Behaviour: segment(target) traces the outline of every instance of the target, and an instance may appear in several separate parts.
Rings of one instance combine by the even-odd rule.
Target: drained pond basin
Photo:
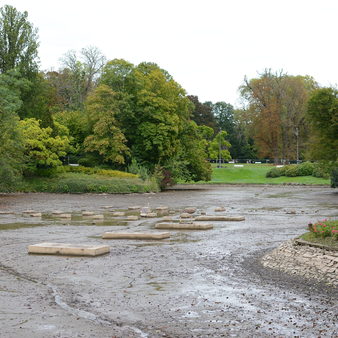
[[[0,317],[1,337],[225,337],[338,337],[338,289],[314,280],[263,267],[260,261],[263,256],[284,242],[305,232],[307,223],[330,217],[337,218],[338,193],[326,187],[285,186],[200,186],[192,190],[180,189],[154,194],[109,195],[81,194],[7,194],[0,195]],[[170,230],[170,238],[158,240],[101,239],[104,232],[142,232],[155,231],[155,224],[162,220],[161,216],[150,218],[127,217],[139,214],[132,206],[146,207],[153,210],[161,206],[169,206],[168,214],[175,219],[187,207],[196,207],[196,214],[221,215],[232,217],[244,216],[246,220],[238,222],[215,221],[211,230]],[[94,245],[110,245],[110,253],[96,257],[81,257],[27,254],[27,246],[43,242],[64,243]],[[59,217],[55,209],[69,215],[65,218]],[[226,207],[224,212],[215,212],[216,207]],[[92,212],[95,217],[84,217],[84,212]],[[42,214],[32,217],[26,210]]]

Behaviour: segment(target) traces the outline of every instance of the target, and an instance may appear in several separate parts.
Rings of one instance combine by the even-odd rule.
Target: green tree
[[[231,155],[228,149],[232,146],[231,145],[226,139],[227,133],[226,131],[220,131],[214,138],[212,142],[210,143],[209,150],[210,158],[215,160],[219,159],[220,160],[226,160],[226,161],[231,159]]]
[[[198,96],[189,95],[188,97],[194,105],[194,108],[192,114],[191,119],[197,123],[197,125],[205,125],[214,129],[216,128],[215,118],[213,113],[212,108],[209,103],[201,103],[198,98]]]
[[[38,68],[37,58],[38,60],[38,42],[37,29],[27,20],[28,14],[26,11],[22,13],[16,10],[13,6],[7,5],[0,8],[0,73],[4,73],[12,69],[18,69],[25,77],[32,73],[36,73]]]
[[[126,139],[118,125],[115,116],[118,109],[117,102],[115,98],[115,94],[107,85],[99,85],[88,98],[86,102],[86,111],[88,116],[91,133],[84,141],[85,151],[92,152],[99,154],[105,162],[113,164],[125,164],[125,157],[129,155],[129,150],[126,144]]]
[[[39,121],[33,118],[29,118],[20,121],[19,123],[21,132],[23,137],[24,146],[25,168],[26,173],[34,173],[37,168],[53,168],[62,165],[61,157],[66,156],[70,143],[67,134],[69,132],[60,126],[56,126],[62,131],[61,135],[53,136],[53,129],[49,127],[45,128],[41,128]]]
[[[21,89],[28,83],[21,79],[18,74],[12,71],[5,74],[0,74],[0,191],[9,191],[13,189],[15,184],[21,177],[23,149],[22,139],[19,128],[19,118],[16,112],[20,107],[22,103],[20,97]]]
[[[320,88],[313,92],[308,102],[307,117],[311,126],[311,134],[309,152],[309,156],[311,159],[324,160],[331,162],[336,162],[338,157],[338,90],[335,88]]]

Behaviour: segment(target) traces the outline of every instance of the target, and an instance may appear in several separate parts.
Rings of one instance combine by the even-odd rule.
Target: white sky
[[[90,45],[98,47],[108,59],[122,58],[135,64],[145,61],[154,62],[169,72],[174,78],[189,94],[199,96],[200,101],[224,101],[239,106],[238,87],[242,84],[244,76],[253,77],[266,68],[277,70],[282,69],[290,75],[312,75],[320,84],[325,86],[338,84],[338,0],[144,0],[66,0],[0,0],[0,6],[7,4],[14,6],[20,11],[28,11],[30,20],[39,30],[40,47],[39,52],[42,69],[59,69],[59,58],[68,50],[73,49],[77,50]]]

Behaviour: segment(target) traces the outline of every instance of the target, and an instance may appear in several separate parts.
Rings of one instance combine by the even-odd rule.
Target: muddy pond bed
[[[0,317],[1,337],[128,337],[338,337],[338,289],[313,280],[290,275],[260,265],[261,257],[284,242],[305,232],[307,223],[330,217],[338,217],[338,192],[326,187],[285,186],[210,186],[204,185],[191,190],[183,187],[160,193],[120,195],[98,194],[0,194]],[[188,206],[197,208],[195,214],[245,216],[242,222],[213,221],[214,228],[206,231],[170,230],[172,237],[161,240],[103,240],[100,236],[106,231],[154,231],[155,224],[161,221],[163,216],[135,218],[140,212],[132,206],[140,206],[154,210],[161,206],[169,206],[168,215],[179,223],[178,217]],[[42,242],[110,245],[110,254],[95,257],[76,257],[27,254],[27,246]],[[224,207],[226,211],[215,213],[216,207]],[[68,217],[59,217],[61,212]]]

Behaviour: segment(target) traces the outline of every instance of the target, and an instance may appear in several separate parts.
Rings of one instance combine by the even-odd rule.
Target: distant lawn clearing
[[[295,184],[318,185],[330,185],[330,179],[317,178],[312,176],[286,177],[285,176],[274,178],[266,178],[265,175],[273,166],[264,164],[243,164],[243,167],[235,167],[234,164],[223,164],[221,168],[217,168],[215,164],[213,164],[212,178],[210,182],[198,182],[201,183],[210,183],[214,184],[218,183],[231,184],[279,184],[293,183]]]

